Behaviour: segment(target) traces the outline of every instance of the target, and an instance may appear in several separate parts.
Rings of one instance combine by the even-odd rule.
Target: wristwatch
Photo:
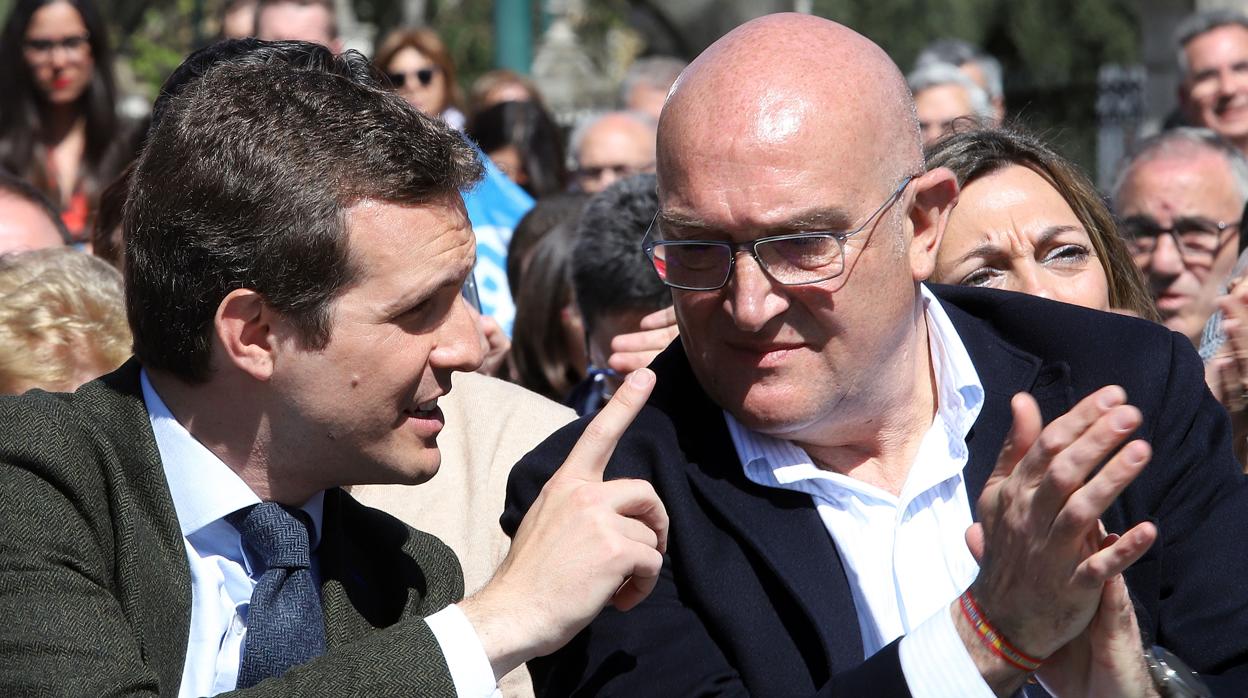
[[[1176,656],[1161,646],[1156,645],[1144,651],[1144,657],[1152,680],[1162,698],[1213,698],[1213,693],[1195,671],[1192,670]]]

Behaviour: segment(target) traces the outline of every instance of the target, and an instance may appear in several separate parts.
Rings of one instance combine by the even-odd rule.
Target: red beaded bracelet
[[[1040,668],[1043,660],[1034,658],[1020,651],[1001,635],[988,621],[968,589],[960,597],[960,604],[963,615],[976,631],[979,638],[984,645],[1007,662],[1017,668],[1030,673]]]

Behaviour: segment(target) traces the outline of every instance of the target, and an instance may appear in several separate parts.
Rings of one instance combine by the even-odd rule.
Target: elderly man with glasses
[[[753,20],[719,40],[686,68],[663,109],[658,136],[658,213],[641,247],[672,292],[680,338],[654,361],[655,389],[614,452],[606,477],[652,481],[672,518],[663,569],[652,596],[627,613],[606,611],[564,649],[530,664],[539,695],[964,696],[1012,695],[1034,674],[1056,696],[1150,696],[1179,656],[1227,695],[1244,695],[1248,662],[1248,543],[1235,532],[1248,525],[1248,488],[1231,453],[1225,414],[1202,386],[1202,365],[1188,341],[1153,323],[998,290],[925,286],[958,187],[950,170],[925,171],[913,101],[899,70],[879,47],[845,27],[808,15],[785,14]],[[504,527],[511,529],[587,424],[583,419],[552,436],[512,470]]]
[[[1248,193],[1248,163],[1238,149],[1208,129],[1178,128],[1145,140],[1122,164],[1113,190],[1113,207],[1120,218],[1137,266],[1145,276],[1166,326],[1184,335],[1198,345],[1209,317],[1215,312],[1217,297],[1224,292],[1240,248],[1241,216]]]

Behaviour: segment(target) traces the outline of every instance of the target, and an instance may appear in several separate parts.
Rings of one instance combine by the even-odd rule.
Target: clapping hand
[[[996,467],[978,503],[980,522],[968,530],[968,544],[983,554],[980,573],[970,589],[990,623],[1017,648],[1036,658],[1049,658],[1089,628],[1110,583],[1144,554],[1156,539],[1156,527],[1144,521],[1101,546],[1098,519],[1129,483],[1141,473],[1152,454],[1148,443],[1138,440],[1122,445],[1142,422],[1139,410],[1125,403],[1126,393],[1115,385],[1095,392],[1043,429],[1039,408],[1029,395],[1019,394],[1010,402],[1015,420]],[[976,636],[961,619],[958,627],[984,677],[996,691],[1008,693],[1018,688],[1025,676],[968,639]]]

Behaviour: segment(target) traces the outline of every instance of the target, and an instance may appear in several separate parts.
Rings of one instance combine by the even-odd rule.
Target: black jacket
[[[853,598],[836,548],[808,495],[758,486],[746,479],[719,409],[699,387],[678,341],[653,363],[658,379],[652,398],[623,438],[606,471],[609,478],[630,477],[651,480],[672,518],[669,547],[660,582],[651,597],[626,615],[608,609],[564,650],[530,664],[539,695],[693,696],[908,695],[894,642],[864,662]],[[1037,398],[1046,423],[1061,415],[1083,397],[1107,384],[1120,384],[1145,417],[1137,435],[1153,444],[1153,461],[1103,517],[1109,530],[1120,532],[1147,518],[1157,523],[1160,535],[1154,547],[1126,573],[1143,632],[1181,657],[1230,696],[1248,693],[1248,484],[1231,452],[1229,419],[1205,387],[1201,362],[1186,339],[1155,324],[1017,294],[934,286],[969,353],[985,389],[985,404],[967,439],[970,455],[964,474],[973,507],[990,475],[1011,422],[1009,400],[1021,390]],[[513,535],[521,517],[588,422],[584,418],[556,433],[513,469],[502,524]]]

